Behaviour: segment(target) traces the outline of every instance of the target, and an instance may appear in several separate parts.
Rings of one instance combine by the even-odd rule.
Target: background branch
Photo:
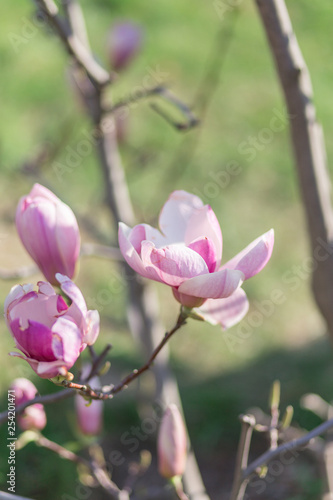
[[[312,252],[316,262],[313,272],[313,292],[318,305],[327,323],[331,338],[333,339],[333,310],[332,306],[333,288],[333,215],[331,200],[331,186],[326,163],[326,155],[322,129],[316,118],[312,87],[310,76],[295,35],[284,0],[256,0],[257,5],[274,59],[286,102],[290,119],[291,138],[307,222]],[[320,241],[326,250],[326,255],[322,256],[317,253]]]

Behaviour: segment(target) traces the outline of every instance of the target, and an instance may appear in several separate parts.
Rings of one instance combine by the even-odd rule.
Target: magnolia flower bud
[[[48,281],[52,284],[57,284],[55,273],[61,273],[71,278],[74,276],[80,249],[80,237],[78,225],[74,214],[71,209],[58,198],[50,190],[36,183],[29,194],[21,198],[18,205],[16,215],[16,225],[19,236],[25,248],[36,263]]]
[[[38,403],[27,407],[21,414],[17,415],[17,423],[22,430],[42,430],[46,424],[46,415],[42,404]],[[17,378],[12,383],[10,389],[15,395],[15,403],[16,407],[33,399],[34,399],[38,391],[32,382],[24,378]]]
[[[160,474],[164,477],[170,479],[176,476],[182,476],[185,470],[187,450],[186,452],[187,442],[186,431],[181,414],[175,404],[170,404],[166,410],[163,416],[158,436],[158,465]]]
[[[79,394],[76,394],[75,399],[75,405],[78,427],[82,434],[93,436],[100,434],[102,429],[103,411],[103,400],[92,400],[90,404],[84,397]],[[94,377],[89,380],[89,385],[94,388],[100,387],[100,383],[98,377]],[[85,370],[83,370],[84,375]]]
[[[136,25],[129,22],[122,23],[116,24],[110,30],[108,38],[108,45],[109,57],[111,66],[115,71],[119,71],[125,68],[132,60],[139,51],[142,44],[142,30]]]
[[[56,277],[60,284],[62,290],[71,301],[71,306],[67,304],[61,295],[56,294],[50,283],[39,281],[38,286],[38,291],[33,291],[33,285],[17,285],[13,287],[5,300],[5,317],[7,325],[13,337],[17,348],[23,353],[12,352],[10,355],[19,357],[27,361],[35,372],[42,378],[51,378],[60,375],[67,376],[67,370],[71,368],[86,345],[93,345],[99,333],[99,315],[97,311],[88,311],[80,289],[67,277],[57,273]]]

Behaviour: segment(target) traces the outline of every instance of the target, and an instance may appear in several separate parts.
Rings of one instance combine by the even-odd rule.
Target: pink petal
[[[97,339],[98,335],[99,335],[100,325],[100,319],[99,314],[97,310],[89,310],[87,313],[86,318],[87,328],[84,335],[83,340],[83,342],[89,345],[93,345]]]
[[[9,316],[10,312],[23,296],[33,291],[33,286],[32,284],[28,284],[26,285],[16,285],[12,287],[4,302],[4,310],[6,323],[9,328],[10,317],[9,319]]]
[[[189,248],[199,253],[206,263],[208,267],[210,273],[215,271],[217,262],[217,258],[215,246],[213,242],[209,238],[205,237],[201,237],[191,243],[188,247]]]
[[[53,340],[57,339],[57,343],[59,347],[58,353],[56,350],[55,345],[53,345],[53,349],[57,355],[58,360],[61,356],[63,363],[68,369],[72,367],[79,355],[82,341],[82,335],[80,330],[76,324],[69,319],[64,317],[60,317],[55,323],[52,328]]]
[[[265,267],[271,256],[274,244],[274,230],[272,229],[255,240],[222,267],[222,269],[236,269],[242,271],[245,277],[244,279],[248,279],[260,272]]]
[[[142,260],[146,269],[154,269],[158,275],[161,281],[171,286],[179,286],[186,279],[208,273],[208,268],[202,257],[196,252],[182,245],[172,245],[160,249],[155,247],[153,243],[146,241],[142,242]]]
[[[50,283],[49,282],[39,281],[37,284],[39,293],[41,293],[47,296],[52,296],[56,295],[56,293],[54,289]]]
[[[80,235],[77,220],[71,208],[65,204],[59,201],[56,208],[56,223],[54,228],[57,253],[61,260],[61,266],[57,271],[72,278],[74,276],[76,265],[80,251]]]
[[[222,256],[222,235],[220,225],[213,210],[210,206],[206,205],[198,210],[194,210],[188,221],[184,240],[186,245],[188,245],[195,240],[201,237],[206,237],[212,241],[215,247],[216,257],[217,261],[216,266],[213,270],[214,271],[219,268]]]
[[[184,242],[189,220],[194,212],[195,212],[204,205],[200,198],[192,194],[180,190],[172,192],[167,201],[162,208],[159,219],[159,226],[162,232],[167,237],[168,244]],[[195,239],[199,236],[204,236],[204,234],[202,233],[191,239]]]
[[[16,302],[10,310],[8,317],[9,322],[18,319],[20,320],[20,327],[23,329],[28,328],[29,321],[31,320],[44,325],[50,329],[55,320],[54,315],[58,313],[55,306],[57,300],[55,294],[52,298],[42,294],[38,294],[34,291],[31,291],[20,298],[20,300]],[[51,307],[53,303],[54,307]]]
[[[136,272],[142,276],[152,279],[156,281],[162,281],[154,269],[146,269],[144,265],[140,256],[134,247],[130,240],[131,229],[123,223],[119,223],[119,244],[120,250],[124,258],[131,268],[133,268]],[[136,246],[138,243],[137,239],[134,239]]]
[[[134,227],[129,233],[128,239],[135,249],[139,256],[141,253],[141,245],[144,240],[152,241],[157,247],[166,246],[167,242],[166,238],[156,229],[146,224],[141,224]]]
[[[59,198],[51,191],[45,187],[37,183],[35,183],[33,187],[28,196],[28,198],[34,199],[34,198],[38,197],[46,199],[56,204],[57,203],[59,202]]]
[[[43,361],[41,362],[34,359],[29,358],[20,353],[14,352],[10,352],[9,355],[11,356],[20,358],[28,362],[31,367],[35,372],[38,375],[42,378],[51,378],[56,376],[60,374],[65,375],[67,371],[66,367],[64,367],[63,361],[59,360],[48,362]]]
[[[58,254],[54,231],[48,228],[54,228],[56,221],[56,207],[47,200],[39,199],[41,200],[31,202],[22,212],[19,204],[16,217],[16,224],[18,233],[25,248],[44,274],[48,281],[54,284],[54,277],[55,273],[62,269],[62,263]]]
[[[57,280],[60,284],[61,290],[71,299],[72,303],[68,310],[68,314],[71,315],[78,325],[84,324],[87,311],[87,308],[85,300],[80,290],[68,277],[61,274],[57,272],[56,277]]]
[[[54,352],[53,335],[50,329],[42,324],[34,321],[29,321],[29,325],[26,329],[22,329],[19,319],[15,319],[10,325],[12,331],[15,339],[22,348],[24,353],[28,353],[30,357],[39,361],[53,361],[57,359],[57,357]]]
[[[207,274],[201,276],[197,276],[190,279],[181,284],[178,289],[180,293],[203,298],[222,298],[230,296],[242,284],[244,277],[243,273],[239,271],[227,270],[222,270],[215,273]]]
[[[239,288],[229,297],[221,299],[209,299],[197,310],[206,320],[212,324],[220,324],[224,330],[225,329],[229,328],[241,321],[248,311],[249,305],[246,295],[243,289]]]

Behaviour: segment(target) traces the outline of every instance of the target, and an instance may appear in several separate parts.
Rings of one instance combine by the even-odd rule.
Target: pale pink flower
[[[185,470],[187,453],[187,442],[186,431],[181,414],[175,404],[170,404],[166,410],[163,416],[158,435],[158,440],[157,444],[158,452],[158,465],[159,473],[164,477],[169,479],[178,476],[182,476]]]
[[[93,345],[99,333],[99,315],[97,311],[88,310],[80,289],[67,277],[57,273],[56,277],[63,291],[71,301],[71,306],[67,304],[61,295],[57,295],[50,283],[42,281],[38,282],[38,292],[34,291],[31,284],[14,286],[5,300],[5,318],[9,329],[15,341],[17,347],[22,353],[13,352],[9,354],[21,358],[27,361],[35,372],[42,378],[51,378],[60,374],[65,375],[75,362],[83,349],[88,345]]]
[[[222,252],[222,233],[215,214],[209,205],[204,205],[200,198],[184,191],[174,191],[163,207],[159,219],[160,231],[146,224],[140,224],[131,229],[121,222],[119,226],[119,244],[121,252],[129,265],[142,276],[164,283],[172,287],[175,298],[183,305],[190,308],[199,307],[199,311],[208,321],[221,324],[225,329],[238,322],[248,311],[248,301],[245,293],[240,287],[244,281],[261,271],[270,259],[274,243],[274,231],[270,230],[255,240],[251,244],[229,261],[221,266]]]
[[[46,424],[46,416],[44,406],[40,402],[27,407],[22,413],[17,415],[17,422],[22,430],[42,430]],[[37,389],[32,382],[25,378],[17,378],[12,383],[10,387],[10,391],[14,391],[15,397],[15,406],[17,407],[22,404],[34,399],[37,394]]]
[[[49,190],[36,183],[29,194],[20,199],[16,213],[16,225],[19,236],[25,248],[50,283],[57,284],[55,274],[60,273],[73,279],[80,250],[80,234],[76,218],[72,210]]]

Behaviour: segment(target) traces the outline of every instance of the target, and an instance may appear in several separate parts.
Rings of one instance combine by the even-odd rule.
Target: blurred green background
[[[315,417],[300,408],[299,400],[302,394],[314,391],[331,401],[333,369],[331,348],[323,322],[311,297],[307,234],[290,146],[282,96],[264,34],[254,2],[244,1],[221,17],[220,2],[189,0],[132,1],[82,0],[92,46],[97,58],[108,68],[107,33],[114,21],[129,19],[141,25],[144,32],[143,49],[130,67],[119,76],[112,89],[114,101],[135,94],[140,89],[165,82],[202,120],[199,128],[180,134],[152,110],[147,101],[130,106],[127,138],[120,147],[137,220],[156,224],[159,211],[171,191],[179,188],[195,193],[212,206],[221,224],[224,240],[224,260],[228,259],[258,236],[273,227],[276,235],[274,253],[267,269],[244,285],[251,304],[249,319],[260,318],[256,327],[247,319],[226,333],[213,326],[191,322],[171,342],[172,366],[178,375],[191,437],[212,498],[221,498],[221,492],[229,488],[239,430],[237,416],[251,406],[260,406],[267,412],[267,397],[271,383],[278,377],[282,385],[282,406],[295,405],[295,421],[308,428],[318,423]],[[13,269],[30,263],[15,233],[14,217],[17,201],[38,180],[52,188],[82,218],[87,217],[104,232],[106,241],[115,246],[116,240],[104,201],[102,177],[94,152],[82,155],[77,166],[59,176],[59,167],[93,129],[71,87],[67,66],[68,58],[58,40],[48,31],[36,26],[32,2],[28,0],[0,3],[0,55],[1,67],[0,92],[2,116],[0,123],[0,251],[2,268]],[[318,116],[324,128],[329,161],[333,156],[333,114],[331,49],[332,45],[331,24],[333,5],[327,0],[317,3],[301,0],[287,2],[296,34],[311,73]],[[84,257],[77,281],[92,308],[104,289],[110,299],[100,307],[102,330],[96,349],[111,341],[112,381],[138,365],[142,359],[135,349],[126,323],[125,288],[114,263]],[[17,455],[17,493],[39,499],[60,499],[66,494],[76,498],[75,467],[30,444]],[[105,442],[110,446],[120,447],[116,437],[140,420],[133,390],[109,403],[105,407]],[[5,409],[8,384],[15,376],[26,376],[35,382],[42,394],[54,389],[48,381],[38,380],[24,362],[6,355],[14,346],[4,324],[1,320],[1,408]],[[48,408],[47,436],[62,444],[73,441],[75,436],[74,414],[71,401]],[[317,477],[301,465],[293,474],[294,488],[287,498],[317,498],[318,484]],[[161,313],[167,328],[173,326],[178,308],[169,289],[156,284],[161,303]],[[2,445],[0,482],[6,489],[7,449]],[[46,154],[46,160],[36,176],[30,167],[39,154]],[[274,308],[265,303],[277,289],[285,299]],[[2,304],[13,282],[1,281],[0,300]],[[281,131],[272,132],[271,121],[276,115],[281,117]],[[83,241],[94,241],[90,233],[83,229]],[[5,443],[7,429],[1,428],[1,443]],[[257,145],[249,151],[249,142],[254,140]]]

